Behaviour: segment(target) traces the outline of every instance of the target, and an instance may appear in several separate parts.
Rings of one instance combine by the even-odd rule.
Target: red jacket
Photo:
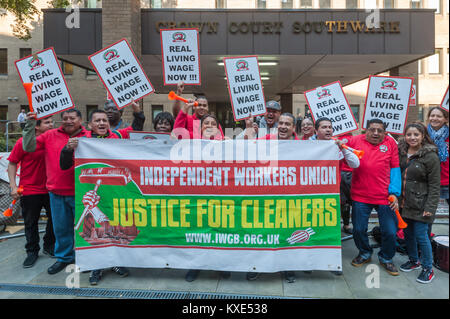
[[[61,151],[67,143],[70,137],[61,127],[47,131],[36,138],[36,150],[41,146],[45,149],[45,159],[47,178],[46,186],[49,191],[55,194],[63,196],[75,196],[74,169],[62,170],[60,167],[60,155]],[[80,137],[84,136],[88,133],[85,128],[81,127],[82,130],[76,135],[71,137]]]
[[[189,133],[190,139],[201,139],[202,137],[200,124],[200,120],[194,113],[192,116],[185,113],[181,110],[180,110],[175,121],[174,126],[174,130],[178,128],[178,129],[181,128],[186,129]],[[221,133],[221,141],[224,137],[223,131],[219,123],[219,129]],[[174,131],[177,136],[181,135],[180,132]],[[198,124],[194,126],[194,121],[198,121]]]

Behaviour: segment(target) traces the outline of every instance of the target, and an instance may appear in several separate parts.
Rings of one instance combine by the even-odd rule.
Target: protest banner
[[[402,77],[370,76],[369,81],[365,104],[365,109],[362,126],[365,130],[367,127],[367,121],[377,118],[381,120],[387,125],[386,132],[394,134],[403,134],[407,119],[411,90],[413,82],[413,78]]]
[[[166,140],[170,139],[170,133],[153,132],[135,131],[130,131],[129,134],[129,138],[133,140],[152,140],[156,139],[161,140]]]
[[[176,85],[178,82],[183,81],[185,85],[201,85],[199,37],[198,29],[160,29],[161,45],[161,51],[163,63],[164,85]]]
[[[333,136],[337,136],[343,134],[351,132],[358,129],[358,126],[342,88],[340,81],[338,81],[310,90],[305,92],[304,95],[309,107],[314,121],[322,117],[326,117],[331,120],[333,128]]]
[[[237,121],[243,120],[255,116],[266,114],[266,108],[264,94],[260,74],[257,56],[243,56],[241,57],[223,58],[227,80],[229,93],[233,111],[234,120]]]
[[[21,79],[22,83],[33,83],[31,92],[32,102],[30,106],[36,114],[37,119],[41,119],[74,107],[74,104],[55,53],[53,47],[51,47],[16,61],[15,65]]]
[[[449,109],[449,87],[447,87],[446,93],[445,93],[440,105],[440,107],[447,111],[448,113]]]
[[[161,141],[119,140],[80,139],[75,155],[75,182],[76,262],[82,271],[115,266],[270,272],[289,270],[341,270],[341,246],[338,148],[333,141],[261,141],[231,140],[222,142],[202,140]]]
[[[131,104],[133,100],[137,101],[154,92],[154,89],[141,65],[126,39],[123,39],[89,56],[89,59],[112,99],[119,109],[121,109]]]

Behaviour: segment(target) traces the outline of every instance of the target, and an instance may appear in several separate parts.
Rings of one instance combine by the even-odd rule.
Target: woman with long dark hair
[[[419,123],[414,123],[407,126],[405,132],[405,136],[400,140],[398,145],[399,151],[400,166],[402,173],[402,195],[399,201],[402,216],[408,225],[404,230],[409,261],[400,266],[400,270],[407,272],[422,268],[422,271],[416,280],[421,283],[428,283],[432,281],[435,276],[432,267],[432,251],[431,242],[428,233],[429,225],[433,223],[439,201],[440,187],[440,161],[437,152],[437,148],[429,136],[426,127]],[[420,261],[418,255],[418,246],[421,252]]]

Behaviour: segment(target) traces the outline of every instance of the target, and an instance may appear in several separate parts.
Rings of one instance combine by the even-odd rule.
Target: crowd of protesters
[[[378,255],[379,262],[389,274],[396,276],[400,273],[392,261],[396,251],[397,218],[393,211],[399,209],[409,226],[404,231],[407,244],[408,261],[399,267],[401,271],[422,270],[417,279],[420,283],[430,283],[434,277],[430,237],[432,225],[440,198],[449,199],[448,152],[449,133],[448,112],[435,106],[428,114],[428,126],[418,123],[407,125],[404,136],[397,141],[386,133],[386,124],[376,118],[368,122],[365,133],[354,136],[347,134],[334,140],[340,151],[341,201],[341,211],[344,233],[353,234],[354,242],[359,252],[350,264],[359,267],[371,261],[372,249],[367,235],[369,219],[373,209],[377,211],[381,232],[381,246]],[[75,261],[74,244],[75,197],[74,166],[73,156],[79,138],[128,139],[130,131],[143,131],[145,117],[138,104],[133,102],[133,122],[131,126],[122,121],[122,110],[118,110],[113,101],[106,101],[103,110],[94,110],[89,116],[88,130],[83,126],[81,113],[75,109],[69,109],[61,113],[62,125],[55,129],[51,118],[35,121],[35,113],[28,113],[22,139],[17,142],[8,159],[11,194],[15,199],[20,197],[25,225],[27,257],[23,263],[24,268],[32,267],[38,258],[39,247],[38,220],[43,206],[47,214],[48,221],[44,239],[43,252],[57,259],[48,270],[48,274],[56,274]],[[316,119],[296,117],[290,113],[282,113],[280,103],[276,101],[267,101],[267,114],[259,118],[245,120],[245,131],[233,138],[240,139],[324,140],[331,140],[333,135],[332,121],[327,118]],[[183,130],[190,139],[222,140],[230,138],[225,136],[217,118],[209,112],[208,101],[205,96],[200,96],[185,103],[175,102],[172,113],[162,112],[155,117],[153,127],[155,132],[172,134],[176,139]],[[94,208],[99,201],[95,194],[88,194],[82,200],[86,208]],[[93,270],[90,276],[90,283],[94,285],[101,279],[103,270]],[[20,184],[24,190],[20,195],[14,179],[20,162],[21,167]],[[365,152],[361,161],[356,155],[344,148],[344,144]],[[125,267],[112,267],[113,271],[123,277],[130,273]],[[189,270],[186,275],[186,281],[196,280],[199,270]],[[295,281],[295,272],[284,272],[287,282]],[[251,272],[247,274],[247,280],[256,280],[260,274]],[[95,221],[109,222],[105,214],[100,214]],[[184,86],[180,83],[177,88],[177,95],[183,94]],[[229,277],[229,272],[222,272],[222,277]],[[395,199],[391,203],[387,198],[391,196]]]

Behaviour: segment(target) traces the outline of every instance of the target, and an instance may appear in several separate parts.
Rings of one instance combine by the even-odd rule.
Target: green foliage
[[[10,153],[11,151],[18,139],[22,137],[22,134],[10,134],[8,140],[9,147],[8,149]],[[0,132],[0,152],[6,152],[6,137],[3,132]]]
[[[41,12],[36,8],[35,3],[36,0],[0,0],[0,15],[4,15],[8,13],[8,12],[13,14],[15,18],[14,24],[12,26],[13,31],[13,35],[20,39],[27,41],[31,38],[31,33],[29,25],[26,24],[34,20],[36,15]],[[79,3],[82,1],[80,0],[71,1],[67,0],[52,0],[47,2],[50,8],[64,8],[68,6],[72,3]]]

